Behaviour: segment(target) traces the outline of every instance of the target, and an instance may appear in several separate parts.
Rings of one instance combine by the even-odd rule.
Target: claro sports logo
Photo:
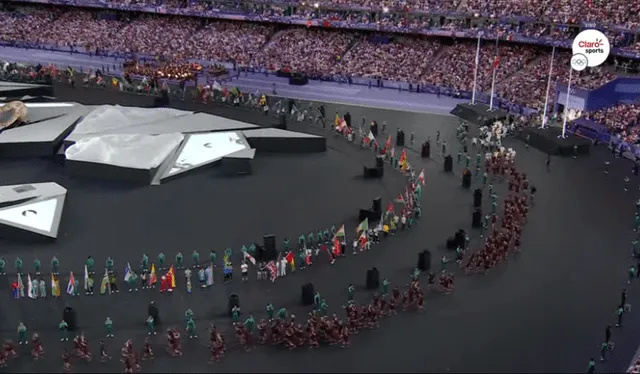
[[[585,30],[578,34],[574,40],[572,45],[573,55],[580,54],[588,57],[588,67],[594,67],[603,64],[609,56],[610,52],[610,44],[606,36],[601,31],[590,29],[592,30]]]
[[[578,41],[578,47],[586,49],[583,51],[587,54],[598,53],[604,53],[604,49],[605,41],[601,39],[597,39],[594,41],[581,41],[583,40]]]

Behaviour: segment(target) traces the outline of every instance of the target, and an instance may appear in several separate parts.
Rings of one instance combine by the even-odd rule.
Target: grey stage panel
[[[5,202],[0,209],[0,234],[6,238],[21,239],[36,236],[56,239],[58,232],[66,197],[66,189],[55,183],[38,183],[32,184],[0,187],[0,200]]]
[[[72,131],[73,127],[82,116],[91,110],[82,106],[77,106],[74,110],[67,114],[51,119],[6,130],[0,133],[0,157],[41,157],[50,156],[56,153],[66,136]]]
[[[40,197],[51,197],[65,194],[67,190],[63,187],[53,182],[49,182],[45,183],[36,183],[16,185],[12,185],[0,186],[0,204],[4,204],[12,202]]]
[[[91,110],[82,106],[77,106],[66,114],[56,118],[32,124],[9,129],[0,133],[0,143],[25,143],[34,142],[53,141],[72,126],[79,118]]]
[[[48,107],[44,108],[38,107],[35,108],[31,107],[27,104],[28,109],[27,122],[36,122],[70,113],[76,110],[80,107],[84,107],[80,104],[74,103],[68,103],[74,106]]]
[[[258,128],[260,129],[245,130],[244,133],[247,138],[258,137],[263,138],[267,137],[280,138],[323,138],[323,137],[315,135],[297,132],[275,128]]]
[[[10,91],[20,89],[24,89],[39,88],[46,87],[45,85],[29,84],[20,83],[8,82],[2,82],[0,85],[0,92],[6,91]]]
[[[254,159],[256,151],[255,149],[247,149],[237,152],[233,153],[226,156],[223,158],[234,159]]]
[[[265,129],[248,130],[243,132],[250,146],[259,152],[303,153],[314,153],[326,151],[326,140],[324,137],[274,128],[267,128]]]
[[[258,128],[258,126],[243,122],[203,113],[197,113],[159,121],[156,123],[148,123],[111,131],[105,133],[134,134],[139,134],[154,135],[166,133],[174,133],[178,132],[186,134],[190,133],[230,131]]]

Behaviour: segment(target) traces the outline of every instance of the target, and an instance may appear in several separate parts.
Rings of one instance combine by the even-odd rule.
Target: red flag
[[[334,239],[334,244],[333,253],[335,257],[336,257],[340,256],[342,252],[341,250],[341,246],[340,241],[336,239],[335,241]]]
[[[496,56],[494,60],[493,69],[497,69],[499,65],[499,56]]]
[[[392,144],[392,140],[391,135],[389,135],[385,143],[385,148],[384,146],[385,150],[386,150],[390,148],[391,148]]]
[[[292,251],[289,251],[285,257],[286,260],[288,264],[290,264],[294,262],[294,255]]]
[[[393,213],[395,209],[393,204],[394,203],[390,202],[388,208],[387,207],[387,212],[392,213]]]
[[[424,169],[422,169],[418,176],[418,180],[424,187],[425,183],[425,174]]]

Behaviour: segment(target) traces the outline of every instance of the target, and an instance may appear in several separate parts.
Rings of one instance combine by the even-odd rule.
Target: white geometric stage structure
[[[67,190],[56,183],[50,182],[48,183],[37,183],[18,185],[0,186],[0,226],[31,233],[50,238],[56,238],[64,206]]]

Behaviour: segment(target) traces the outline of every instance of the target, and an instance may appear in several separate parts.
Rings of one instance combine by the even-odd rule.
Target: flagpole
[[[549,71],[548,82],[546,90],[545,102],[544,106],[542,122],[542,128],[545,128],[547,123],[547,116],[548,104],[552,79],[553,67],[554,63],[554,59],[556,47],[554,46],[552,50],[552,54],[551,58]]]
[[[477,46],[475,60],[474,78],[473,85],[472,98],[471,105],[475,104],[476,96],[477,79],[478,73],[480,55],[480,51],[481,41],[482,32],[479,32],[478,35]]]
[[[566,97],[564,111],[564,117],[562,131],[562,138],[566,138],[566,129],[568,113],[568,109],[570,94],[571,87],[572,77],[573,68],[570,66],[570,71],[568,80]]]
[[[498,47],[499,43],[499,39],[500,38],[496,37],[496,48],[495,57],[493,65],[493,72],[491,88],[490,104],[489,111],[493,110],[494,94],[495,87],[495,83],[497,72],[497,68],[498,68],[497,64],[499,63],[499,51]]]

